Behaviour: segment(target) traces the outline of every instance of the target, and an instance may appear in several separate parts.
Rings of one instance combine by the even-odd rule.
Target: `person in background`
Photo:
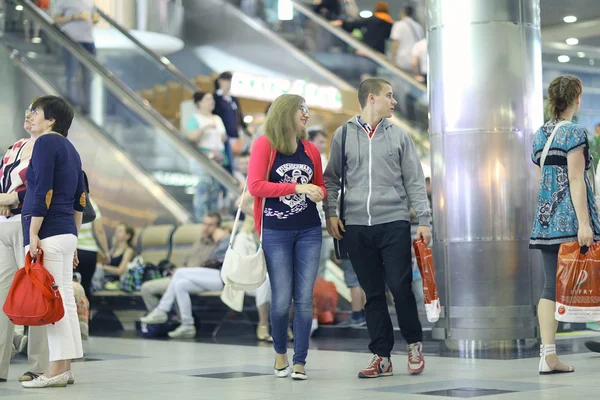
[[[90,303],[88,298],[85,293],[83,286],[75,279],[73,279],[73,289],[77,311],[78,321],[79,319],[79,328],[81,333],[82,341],[87,341],[89,338],[89,317]]]
[[[421,374],[426,366],[422,351],[422,339],[423,333],[415,297],[412,288],[412,245],[409,204],[414,208],[419,222],[415,239],[424,241],[428,246],[431,239],[430,226],[430,210],[426,194],[425,179],[420,160],[410,135],[390,122],[396,102],[391,85],[388,81],[378,78],[370,78],[361,83],[358,90],[358,98],[361,108],[361,114],[351,118],[347,123],[346,155],[345,222],[341,221],[337,214],[342,165],[342,125],[335,133],[331,143],[329,163],[325,173],[325,181],[328,195],[324,204],[329,235],[339,240],[343,238],[353,267],[366,297],[366,321],[371,340],[369,348],[373,355],[367,367],[359,372],[358,378],[373,378],[392,375],[391,352],[394,346],[394,332],[386,299],[386,285],[394,298],[399,327],[408,347],[408,370],[411,375]]]
[[[366,316],[364,308],[366,301],[366,296],[359,283],[358,278],[354,270],[350,260],[341,260],[341,268],[344,274],[344,280],[346,285],[350,290],[352,315],[351,316],[337,325],[338,327],[351,328],[361,327],[366,325]]]
[[[22,139],[10,146],[0,161],[0,303],[4,303],[16,272],[20,268],[24,266],[25,260],[22,225],[22,208],[27,188],[26,175],[35,142],[39,136],[38,132],[31,131],[31,104],[25,111],[25,115],[23,128],[29,134],[28,138]],[[0,372],[0,380],[6,380],[8,376],[9,366],[14,333],[16,350],[20,351],[26,342],[28,346],[28,358],[29,362],[28,371],[19,377],[19,381],[32,380],[48,369],[49,355],[48,343],[45,326],[30,327],[26,337],[23,326],[15,327],[3,312],[0,315]]]
[[[194,244],[189,254],[183,260],[182,264],[175,267],[178,269],[192,267],[199,267],[207,263],[211,257],[218,244],[217,240],[218,236],[216,233],[221,224],[221,215],[214,213],[209,213],[204,216],[202,222],[202,231],[201,235]],[[161,296],[165,293],[175,271],[174,268],[169,276],[162,278],[148,281],[143,283],[141,290],[142,297],[148,311],[152,311],[158,306]]]
[[[321,130],[312,130],[308,132],[309,140],[311,142],[317,147],[320,153],[323,168],[324,170],[328,162],[327,151],[327,146],[328,138],[325,132]]]
[[[359,18],[359,10],[355,0],[342,0],[341,3],[341,11],[342,19],[350,19],[350,20]]]
[[[248,128],[243,119],[243,115],[239,101],[237,98],[231,95],[231,90],[233,74],[230,72],[223,72],[215,81],[215,105],[213,113],[221,118],[225,127],[228,139],[225,143],[225,150],[229,163],[225,168],[231,173],[234,168],[234,157],[240,154],[243,149],[243,137],[239,134]]]
[[[135,233],[134,228],[124,223],[120,223],[116,227],[113,238],[113,244],[109,254],[110,258],[108,265],[104,264],[102,266],[104,273],[105,281],[110,282],[119,282],[121,277],[127,272],[127,268],[129,264],[133,259],[135,255],[133,240]]]
[[[600,165],[600,123],[598,123],[595,127],[593,136],[589,138],[590,151],[595,163],[595,164]]]
[[[529,248],[541,250],[544,278],[544,286],[538,306],[538,317],[540,326],[541,342],[539,373],[546,374],[574,372],[575,368],[563,363],[558,359],[555,339],[558,323],[555,318],[556,300],[556,279],[559,249],[561,244],[567,242],[578,242],[580,246],[589,246],[600,240],[600,222],[591,184],[586,173],[592,166],[586,128],[572,122],[573,118],[580,110],[583,87],[581,80],[573,76],[559,76],[552,81],[548,88],[548,101],[553,118],[538,129],[534,136],[531,158],[536,167],[536,174],[539,187],[539,196],[532,228]],[[554,130],[557,129],[547,157],[541,169],[543,151]]]
[[[55,13],[53,17],[55,23],[60,26],[65,33],[93,56],[96,56],[96,50],[93,33],[93,26],[99,19],[99,15],[95,12],[95,8],[93,0],[57,0],[53,9]],[[92,75],[89,69],[84,67],[72,53],[65,48],[64,53],[66,84],[66,93],[71,103],[81,106],[84,111],[89,111],[89,94]],[[78,81],[77,77],[81,71],[83,81]]]
[[[313,143],[318,149],[320,153],[322,166],[324,171],[328,161],[328,158],[326,153],[327,149],[327,143],[328,139],[326,134],[321,130],[312,130],[308,132],[309,141]],[[333,250],[333,243],[330,237],[323,237],[318,274],[319,277],[324,277],[326,272],[328,262],[331,258]],[[323,206],[321,201],[316,205],[321,219],[322,228],[325,229],[325,215],[323,211]],[[313,334],[318,327],[318,320],[313,317],[312,332]]]
[[[414,10],[411,6],[407,6],[402,9],[400,16],[401,20],[395,23],[392,29],[390,38],[394,41],[392,45],[391,58],[392,62],[401,69],[410,73],[412,72],[412,60],[413,48],[417,42],[425,38],[424,30],[422,26],[413,19],[414,14]]]
[[[340,0],[320,0],[320,2],[314,5],[313,8],[314,12],[320,15],[328,20],[336,20],[341,14],[341,7]]]
[[[427,83],[428,68],[427,39],[423,38],[414,45],[412,52],[412,71],[414,76],[416,80],[420,82]]]
[[[27,185],[22,211],[24,245],[32,258],[36,258],[42,249],[44,266],[53,277],[63,300],[65,316],[59,321],[46,327],[49,349],[49,367],[45,373],[30,381],[21,383],[26,388],[64,387],[75,379],[71,370],[71,360],[83,357],[82,341],[73,288],[73,269],[78,263],[76,249],[77,239],[83,216],[83,210],[87,203],[84,178],[80,156],[74,146],[67,138],[74,114],[73,110],[66,100],[55,96],[44,96],[35,100],[31,107],[31,134],[38,136],[33,148],[30,163],[26,173]]]
[[[31,29],[29,20],[25,18],[24,23],[25,43],[29,43],[30,41],[33,43],[41,43],[40,32],[40,24],[36,22],[33,22],[33,41],[31,38],[30,33]],[[35,0],[35,5],[46,13],[50,12],[49,11],[50,5],[50,0]]]
[[[322,237],[321,222],[316,205],[325,195],[320,154],[316,146],[307,140],[306,126],[310,116],[303,97],[285,93],[275,100],[267,116],[264,135],[256,139],[251,154],[248,177],[248,189],[251,196],[255,197],[254,206],[255,230],[262,235],[263,248],[271,284],[272,295],[271,314],[272,335],[276,354],[274,370],[276,376],[283,378],[292,375],[293,380],[307,380],[305,366],[313,316],[313,289],[318,271]],[[294,305],[294,348],[293,371],[290,371],[287,353],[289,311],[293,299]]]
[[[108,246],[108,242],[101,215],[100,210],[94,201],[90,200],[96,214],[96,219],[90,223],[82,224],[79,233],[77,247],[79,263],[75,271],[80,273],[81,277],[81,284],[88,300],[92,300],[92,279],[95,272],[98,261],[98,253],[101,253],[103,264],[110,264],[110,254]]]
[[[231,160],[228,155],[226,145],[228,141],[226,128],[221,117],[213,113],[216,103],[212,93],[196,92],[193,98],[198,111],[191,116],[186,125],[187,136],[206,156],[230,171]],[[221,185],[212,175],[200,167],[198,171],[199,181],[194,198],[194,210],[197,221],[202,221],[205,214],[219,210],[219,199],[222,192]]]
[[[197,267],[181,268],[174,272],[166,290],[159,303],[147,316],[140,318],[141,323],[153,324],[167,323],[168,315],[176,301],[181,317],[181,325],[167,335],[173,339],[193,339],[196,335],[195,322],[192,311],[191,294],[209,291],[218,291],[223,289],[224,285],[220,275],[220,271],[226,251],[229,246],[230,232],[220,227],[222,219],[218,213],[210,213],[205,216],[205,220],[215,220],[217,225],[214,230],[211,238],[216,244],[207,261]]]
[[[383,1],[376,3],[374,13],[370,18],[364,19],[362,18],[354,20],[336,20],[331,22],[332,25],[340,27],[349,32],[351,32],[356,29],[360,29],[365,31],[363,38],[364,43],[380,53],[385,54],[385,47],[387,39],[389,38],[392,30],[393,19],[389,14],[389,6],[387,2]]]

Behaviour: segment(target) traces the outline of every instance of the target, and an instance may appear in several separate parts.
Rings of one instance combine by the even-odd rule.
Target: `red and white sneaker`
[[[360,371],[358,375],[359,378],[375,378],[383,376],[389,376],[393,375],[392,363],[390,358],[385,358],[374,355],[369,364],[366,368]]]
[[[422,345],[421,341],[416,343],[410,344],[408,346],[408,372],[412,375],[417,375],[423,372],[425,367],[425,363],[424,358],[422,352]]]

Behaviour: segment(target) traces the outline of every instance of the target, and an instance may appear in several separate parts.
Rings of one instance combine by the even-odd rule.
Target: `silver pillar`
[[[434,254],[442,304],[445,308],[444,316],[436,326],[433,337],[443,339],[453,348],[484,342],[532,343],[524,340],[537,338],[537,321],[535,307],[540,293],[536,290],[538,277],[531,267],[528,243],[536,196],[533,165],[530,156],[533,133],[543,122],[540,16],[539,0],[430,0],[428,17],[430,121],[433,177]]]

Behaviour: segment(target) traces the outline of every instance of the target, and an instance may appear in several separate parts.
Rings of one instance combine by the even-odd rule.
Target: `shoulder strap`
[[[340,212],[339,217],[343,222],[345,213],[344,198],[345,200],[345,176],[346,160],[347,162],[345,148],[346,144],[347,132],[347,124],[344,124],[342,131],[342,151],[341,164],[342,162],[341,169],[341,191]]]
[[[560,127],[569,123],[568,121],[562,121],[557,123],[552,133],[548,139],[542,153],[540,161],[540,168],[543,169],[548,153],[553,142],[554,138]]]
[[[232,229],[229,242],[229,247],[232,247],[234,239],[236,232],[236,228],[239,221],[245,193],[247,189],[248,183],[248,178],[246,178],[244,186],[241,197],[241,200],[237,210],[236,215]],[[266,200],[266,198],[262,198],[261,225],[261,229],[259,241],[260,246],[262,247],[262,238],[264,219],[264,211]],[[271,148],[270,153],[269,162],[265,179],[268,181],[270,173],[271,167],[271,162],[273,158],[273,151]]]

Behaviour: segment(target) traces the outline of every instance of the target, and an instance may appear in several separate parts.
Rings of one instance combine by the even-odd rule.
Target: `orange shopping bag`
[[[438,292],[435,280],[435,273],[432,253],[432,249],[426,246],[423,240],[413,241],[413,246],[415,253],[418,267],[422,278],[424,298],[425,307],[428,321],[431,322],[435,322],[439,320],[441,310]]]
[[[560,246],[557,269],[556,286],[556,302],[555,317],[557,321],[566,322],[595,322],[600,320],[600,243],[596,243],[590,247],[586,253],[582,254],[581,248],[577,242],[567,242]]]
[[[337,308],[338,296],[337,289],[334,283],[327,281],[321,277],[317,277],[315,282],[313,294],[313,316],[318,319],[319,324],[333,324],[335,317]]]

